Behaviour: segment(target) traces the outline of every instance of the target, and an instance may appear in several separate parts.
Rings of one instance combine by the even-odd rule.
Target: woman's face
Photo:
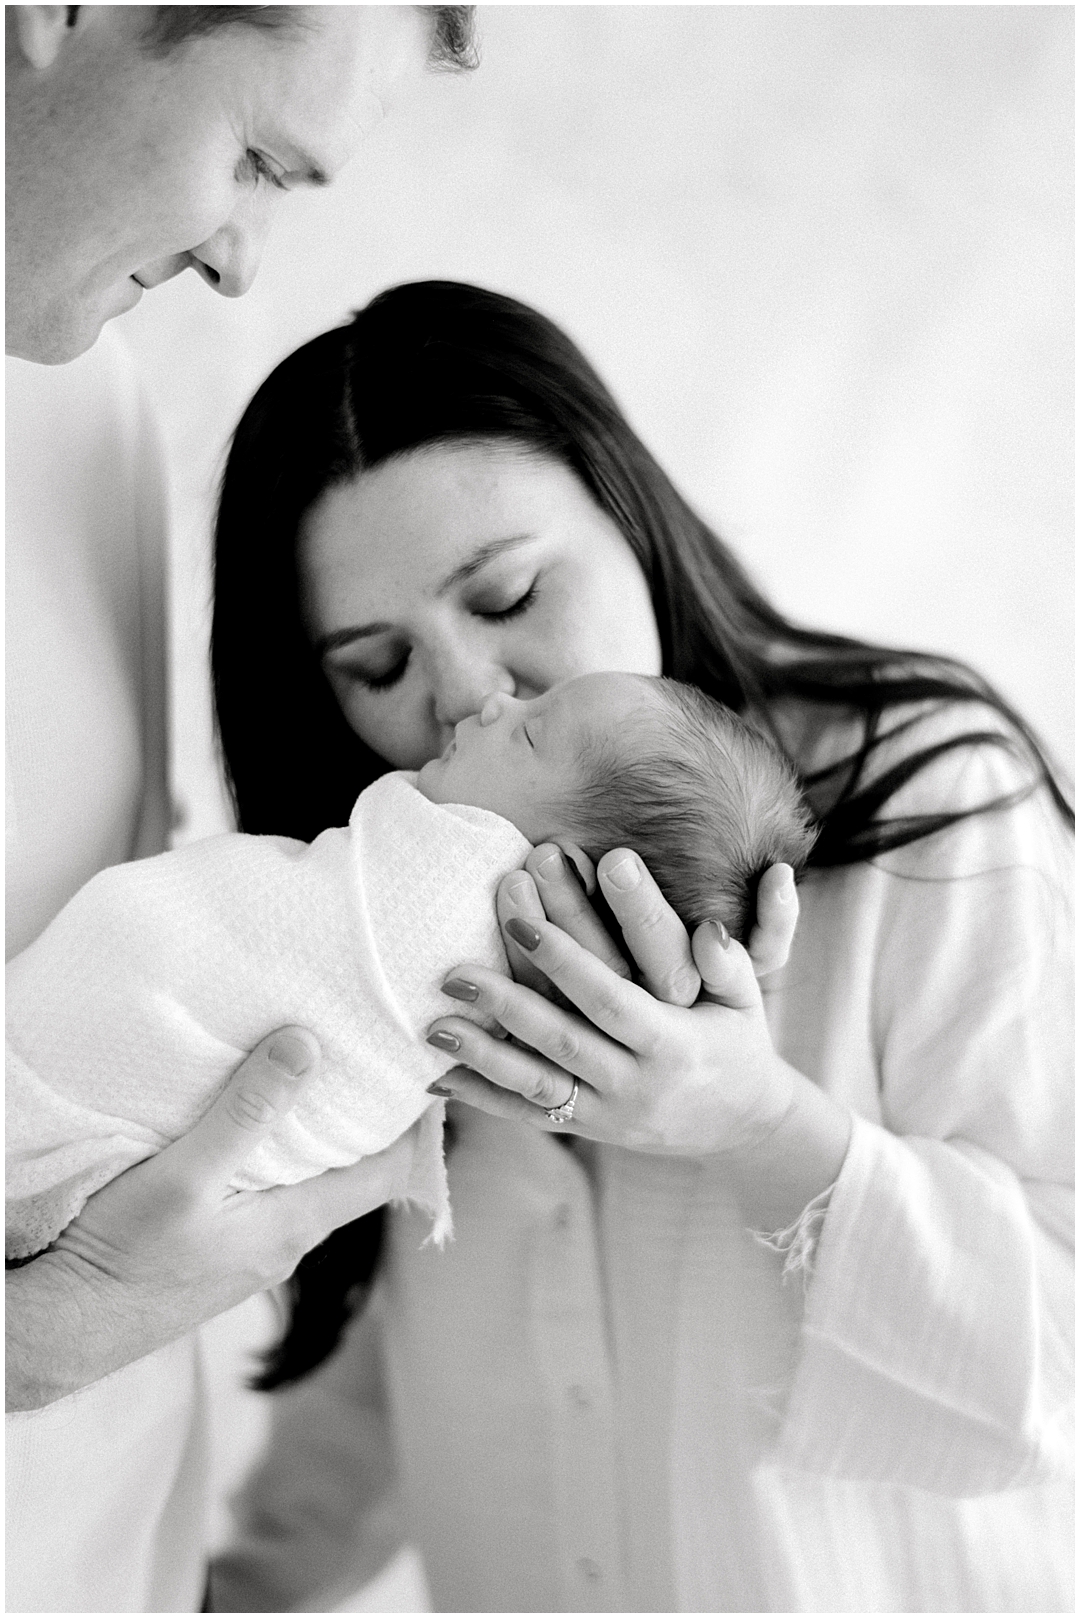
[[[659,638],[646,580],[625,538],[563,463],[504,443],[479,441],[421,448],[329,491],[309,511],[302,526],[299,551],[302,604],[307,629],[350,727],[393,767],[415,769],[444,752],[458,722],[479,710],[494,691],[530,700],[564,679],[602,670],[652,675],[662,670]]]

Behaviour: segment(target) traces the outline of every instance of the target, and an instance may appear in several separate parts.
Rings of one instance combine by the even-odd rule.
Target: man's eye
[[[523,613],[533,604],[538,592],[537,581],[534,581],[522,595],[507,606],[493,609],[478,607],[474,609],[479,617],[492,621],[501,622],[515,617]]]
[[[254,174],[256,180],[264,180],[282,191],[287,189],[280,177],[260,153],[253,149],[248,149],[245,155],[250,172]]]

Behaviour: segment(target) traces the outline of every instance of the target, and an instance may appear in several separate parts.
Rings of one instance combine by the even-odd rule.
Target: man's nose
[[[239,212],[202,244],[190,251],[189,258],[192,266],[205,282],[224,297],[240,297],[249,290],[258,271],[269,230],[271,219],[269,207],[252,202]]]

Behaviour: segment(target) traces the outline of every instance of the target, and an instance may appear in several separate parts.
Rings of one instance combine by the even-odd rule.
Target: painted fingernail
[[[534,951],[539,945],[541,941],[541,935],[537,930],[520,918],[515,917],[510,919],[504,924],[506,933],[518,944],[527,951]]]
[[[795,898],[795,886],[793,870],[787,868],[785,877],[777,891],[776,896],[779,903],[784,904],[790,903]]]
[[[298,1077],[310,1068],[313,1056],[305,1042],[288,1035],[279,1035],[274,1041],[267,1052],[267,1060],[276,1067],[293,1077]]]
[[[723,921],[717,918],[712,918],[705,922],[705,928],[724,950],[728,949],[731,942],[731,936]]]
[[[605,880],[618,891],[630,891],[639,884],[640,874],[637,862],[633,857],[628,855],[612,866],[605,867],[604,874]]]
[[[551,880],[559,875],[564,864],[563,856],[560,850],[556,849],[537,864],[537,872],[546,880]]]
[[[436,1081],[426,1087],[426,1093],[436,1096],[446,1098],[455,1098],[456,1092],[451,1088],[443,1083]]]
[[[461,1001],[474,1002],[479,998],[480,991],[478,986],[463,978],[453,977],[442,984],[442,992],[450,997]]]
[[[448,1052],[458,1052],[461,1047],[461,1040],[449,1031],[437,1030],[427,1036],[427,1043],[433,1046]]]

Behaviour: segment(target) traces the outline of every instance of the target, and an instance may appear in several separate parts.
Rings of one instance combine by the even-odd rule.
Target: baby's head
[[[613,847],[628,846],[638,853],[689,930],[708,917],[719,917],[736,937],[744,938],[753,917],[757,878],[777,860],[801,869],[814,840],[793,769],[772,743],[728,709],[692,687],[671,680],[601,672],[559,684],[531,702],[493,694],[478,713],[459,724],[448,750],[420,770],[417,785],[432,802],[471,804],[497,813],[514,823],[533,844],[554,840],[569,850],[578,846],[595,861]]]

